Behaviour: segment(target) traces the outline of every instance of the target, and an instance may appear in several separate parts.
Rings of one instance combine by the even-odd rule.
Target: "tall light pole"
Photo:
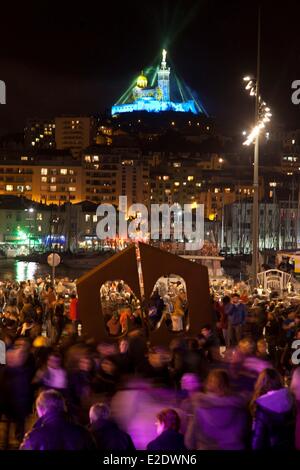
[[[252,274],[254,287],[256,287],[259,262],[259,172],[259,132],[257,132],[254,148],[254,164],[253,187],[253,210],[252,243]],[[260,118],[259,114],[260,112],[260,46],[261,24],[261,12],[259,6],[258,15],[258,23],[257,46],[257,61],[256,84],[255,118],[255,126],[257,126]]]
[[[254,143],[254,156],[253,193],[253,209],[252,232],[252,274],[254,287],[257,283],[257,276],[259,261],[259,138],[261,130],[265,128],[265,124],[270,121],[271,114],[270,109],[264,101],[262,101],[260,94],[260,42],[261,16],[260,9],[259,7],[258,16],[257,59],[257,75],[256,79],[249,77],[244,77],[244,79],[247,83],[245,89],[250,91],[250,96],[255,96],[255,123],[254,127],[248,135],[242,145],[249,145]]]

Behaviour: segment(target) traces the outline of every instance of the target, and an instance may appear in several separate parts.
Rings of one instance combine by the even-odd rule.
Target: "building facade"
[[[100,147],[94,147],[86,150],[83,154],[82,160],[83,170],[83,193],[84,199],[96,203],[103,203],[112,204],[118,208],[119,196],[127,196],[127,204],[129,206],[135,203],[143,203],[148,205],[149,201],[149,163],[147,159],[142,156],[141,152],[137,149],[104,149]]]
[[[55,132],[56,148],[60,150],[69,149],[71,152],[74,158],[79,159],[82,150],[88,147],[92,144],[96,134],[95,122],[93,117],[72,117],[67,116],[63,117],[55,117]]]
[[[24,130],[24,141],[26,148],[51,149],[55,149],[56,144],[55,141],[55,120],[51,118],[32,118],[27,120],[25,129]]]
[[[81,163],[73,159],[71,155],[66,151],[51,151],[41,150],[36,152],[23,150],[24,151],[10,151],[6,149],[0,149],[0,195],[10,195],[23,196],[34,201],[42,202],[48,204],[55,203],[59,204],[68,201],[79,202],[83,199],[82,190],[82,170]]]

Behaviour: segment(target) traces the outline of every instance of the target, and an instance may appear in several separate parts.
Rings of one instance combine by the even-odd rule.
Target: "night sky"
[[[203,0],[199,1],[179,0],[103,2],[60,2],[44,0],[37,2],[10,3],[10,7],[1,5],[0,52],[0,79],[7,83],[7,105],[0,105],[0,134],[22,131],[26,118],[35,116],[44,117],[65,114],[99,114],[114,103],[128,86],[134,76],[148,65],[153,64],[161,50],[165,46],[177,72],[198,95],[210,115],[215,117],[220,127],[227,131],[240,133],[253,120],[254,102],[243,88],[242,76],[256,71],[256,53],[257,15],[256,2]],[[296,2],[285,1],[279,3],[262,1],[261,85],[263,98],[272,108],[274,115],[273,122],[292,128],[300,128],[300,105],[296,106],[291,103],[291,82],[300,78],[300,8]]]

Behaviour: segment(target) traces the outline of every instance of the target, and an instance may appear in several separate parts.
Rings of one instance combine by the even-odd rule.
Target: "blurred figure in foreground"
[[[274,449],[287,450],[293,448],[294,438],[294,425],[293,398],[289,390],[283,387],[280,374],[274,369],[267,368],[260,373],[255,385],[254,394],[250,406],[253,418],[253,426],[252,447],[254,450],[263,449]]]
[[[248,421],[246,406],[246,401],[240,396],[233,395],[229,386],[229,378],[227,372],[219,369],[215,369],[210,372],[207,379],[205,389],[205,393],[198,393],[194,398],[194,416],[190,421],[185,437],[185,442],[188,448],[194,450],[242,450],[246,448],[247,436],[249,432]]]
[[[296,406],[296,417],[295,438],[295,446],[296,450],[300,450],[300,367],[298,367],[294,370],[293,374],[290,389],[293,394]]]
[[[185,451],[186,449],[184,442],[184,436],[179,432],[180,426],[180,420],[179,416],[175,410],[171,409],[163,409],[157,416],[156,424],[158,437],[152,441],[147,445],[147,450],[156,451]]]
[[[107,404],[101,403],[95,403],[90,409],[89,415],[90,421],[90,427],[89,429],[95,441],[97,449],[103,451],[134,451],[135,447],[129,434],[121,430],[115,422],[110,417],[110,410]]]
[[[64,400],[61,394],[54,390],[49,390],[41,393],[38,397],[36,402],[36,406],[39,419],[38,419],[30,432],[26,434],[19,450],[84,450],[93,449],[94,445],[92,439],[87,431],[83,427],[70,423],[67,419],[65,408]]]

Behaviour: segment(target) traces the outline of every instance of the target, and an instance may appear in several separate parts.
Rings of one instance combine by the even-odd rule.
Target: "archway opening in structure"
[[[178,332],[187,331],[189,327],[188,304],[186,284],[184,280],[181,276],[174,274],[170,274],[165,276],[160,277],[155,284],[147,306],[147,317],[150,330],[153,330],[160,327],[161,324],[164,320],[168,329],[174,333]]]
[[[106,329],[108,336],[115,337],[126,335],[128,332],[142,327],[142,312],[140,302],[131,289],[123,280],[114,280],[112,281],[106,281],[100,288],[100,292],[101,306]]]

